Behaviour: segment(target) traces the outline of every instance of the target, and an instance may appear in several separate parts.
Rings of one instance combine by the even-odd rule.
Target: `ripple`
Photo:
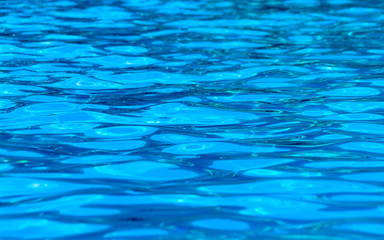
[[[261,168],[274,166],[287,163],[294,161],[293,159],[273,159],[269,158],[265,159],[256,158],[254,159],[250,159],[228,160],[222,160],[214,161],[211,165],[210,167],[216,169],[232,171],[239,171],[246,170],[254,168]]]
[[[352,102],[338,102],[326,104],[326,105],[332,109],[341,111],[352,112],[354,113],[359,112],[363,112],[375,110],[379,109],[384,108],[384,103],[380,102],[354,102],[350,101]]]
[[[268,152],[281,151],[280,149],[277,149],[273,146],[244,146],[230,143],[216,142],[202,142],[198,143],[193,143],[181,144],[170,147],[162,150],[167,153],[178,154],[208,154],[222,152],[233,152],[264,153]]]
[[[5,109],[10,108],[16,106],[16,105],[13,101],[5,99],[1,99],[0,102],[0,109]]]
[[[160,61],[156,59],[147,57],[128,57],[117,55],[112,55],[108,56],[98,57],[89,58],[85,58],[77,59],[76,61],[83,63],[89,63],[100,66],[104,68],[124,68],[135,67],[146,66],[158,63],[160,63]]]
[[[67,207],[59,212],[63,215],[76,216],[81,216],[85,217],[90,216],[102,216],[117,215],[121,212],[120,211],[115,209],[101,208],[79,207],[69,208],[71,207]]]
[[[352,113],[350,114],[342,114],[330,116],[327,116],[322,119],[326,120],[343,121],[364,120],[379,120],[384,118],[384,116],[378,114],[364,113]]]
[[[113,46],[115,47],[110,47],[104,48],[107,50],[118,53],[131,54],[140,54],[144,53],[148,51],[146,48],[135,46]]]
[[[253,177],[268,178],[278,178],[295,177],[299,177],[300,175],[299,173],[289,172],[280,171],[267,169],[252,169],[244,172],[242,172],[242,175]],[[323,174],[319,173],[315,173],[311,172],[313,173],[302,173],[301,176],[305,176],[305,174],[307,174],[312,177],[316,176],[320,176]]]
[[[343,97],[354,96],[359,97],[372,96],[377,95],[381,93],[380,91],[374,88],[364,87],[353,87],[349,88],[345,88],[337,89],[329,91],[324,91],[318,94],[326,96]]]
[[[330,169],[339,168],[371,168],[384,167],[384,162],[382,161],[365,161],[361,162],[357,161],[321,161],[319,162],[313,162],[305,164],[306,167],[317,168],[332,168]]]
[[[151,136],[151,140],[159,141],[163,142],[176,144],[180,143],[193,142],[203,142],[208,140],[217,141],[224,140],[220,138],[206,138],[190,136],[177,134],[156,134]]]
[[[227,103],[238,102],[276,102],[280,101],[285,98],[289,98],[291,96],[289,95],[277,94],[273,95],[261,94],[249,94],[245,95],[241,95],[225,96],[220,96],[210,97],[208,98],[214,101]]]
[[[371,172],[367,173],[363,173],[349,174],[341,176],[341,178],[347,179],[350,180],[365,182],[384,182],[383,175],[384,177],[384,172]]]
[[[60,112],[69,112],[79,108],[79,105],[71,103],[65,102],[56,102],[54,103],[44,103],[34,104],[23,108],[24,111],[32,113],[47,112],[53,112],[51,113]]]
[[[199,227],[211,229],[229,231],[244,231],[249,229],[249,225],[247,223],[240,221],[229,219],[204,219],[202,220],[197,220],[192,223],[192,225]]]
[[[94,89],[96,90],[101,88],[106,89],[118,89],[124,86],[121,84],[103,81],[92,78],[80,77],[74,77],[58,82],[44,85],[44,86],[57,88],[72,89]]]
[[[347,150],[358,151],[362,151],[374,153],[384,154],[384,144],[380,143],[372,142],[351,142],[347,143],[340,145],[340,147]]]
[[[350,123],[346,124],[342,124],[341,130],[352,132],[357,132],[367,134],[384,134],[384,125],[377,124],[363,123]]]
[[[235,115],[234,112],[200,107],[191,107],[183,104],[177,103],[170,103],[166,104],[163,104],[153,107],[149,110],[140,114],[140,116],[146,116],[151,117],[154,121],[158,121],[163,124],[169,125],[170,124],[187,124],[210,125],[218,125],[235,124],[241,121],[252,120],[259,118],[253,114],[244,112],[238,112],[237,111]]]
[[[124,237],[152,237],[156,236],[160,237],[163,236],[168,235],[168,232],[164,230],[160,229],[152,228],[144,228],[146,229],[141,229],[129,230],[119,231],[107,234],[105,237],[107,238]]]
[[[43,92],[46,90],[43,88],[34,86],[16,85],[12,84],[8,84],[0,83],[0,97],[20,96],[24,96],[31,95],[35,92]]]
[[[27,239],[39,239],[52,237],[56,238],[61,237],[68,237],[80,234],[84,234],[89,233],[100,231],[107,229],[110,226],[101,224],[67,223],[60,222],[39,218],[28,218],[23,220],[21,219],[8,219],[0,228],[1,235],[4,237],[17,238],[21,234]]]
[[[82,189],[86,189],[90,187],[100,187],[98,185],[82,184],[75,184],[67,183],[59,181],[43,180],[31,178],[17,178],[3,177],[1,184],[1,190],[0,190],[2,197],[7,197],[21,195],[33,195],[40,196],[44,194],[50,195],[59,194],[63,194],[68,192]],[[100,186],[101,187],[105,186]]]
[[[227,49],[246,48],[252,48],[263,47],[267,46],[267,44],[261,43],[254,43],[242,41],[234,41],[230,42],[195,42],[181,43],[178,45],[182,47],[193,48],[207,48],[212,49],[210,48]]]
[[[83,142],[72,143],[70,144],[76,147],[99,150],[124,151],[125,150],[131,150],[135,149],[140,148],[146,145],[146,141],[136,140],[128,140],[124,141],[103,141]]]
[[[118,178],[141,181],[154,181],[156,182],[181,180],[191,178],[198,176],[195,172],[182,169],[173,164],[152,162],[148,161],[142,161],[138,162],[134,162],[122,164],[115,164],[98,167],[94,168],[97,172],[103,174],[107,177],[111,177]]]
[[[383,235],[384,233],[384,224],[378,223],[353,223],[349,224],[346,224],[335,227],[338,229],[345,230],[349,230],[366,233],[372,234]]]
[[[382,192],[384,189],[377,186],[353,182],[330,180],[302,180],[298,179],[296,180],[272,180],[255,183],[248,183],[229,185],[211,185],[198,188],[202,191],[212,193],[242,194],[268,193],[301,194],[331,193],[350,192]]]
[[[116,126],[118,127],[99,128],[86,131],[85,134],[86,136],[100,138],[121,138],[132,139],[139,138],[143,136],[151,134],[157,130],[158,129],[153,127],[137,126]]]
[[[7,171],[13,168],[13,166],[9,164],[7,164],[1,163],[0,166],[0,172]]]
[[[64,160],[61,160],[62,163],[81,164],[96,164],[105,163],[103,164],[111,163],[116,161],[119,162],[131,160],[135,160],[140,159],[140,157],[131,155],[127,156],[113,155],[93,155],[89,156],[77,157],[68,158]]]

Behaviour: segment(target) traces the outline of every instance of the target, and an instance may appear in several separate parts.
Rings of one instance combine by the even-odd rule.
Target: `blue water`
[[[61,1],[5,0],[0,3],[0,224],[0,240],[33,239],[192,239],[196,240],[217,239],[245,240],[252,239],[308,239],[357,240],[384,239],[384,138],[383,63],[384,57],[383,12],[384,2],[374,0],[259,0],[249,1],[95,0]]]

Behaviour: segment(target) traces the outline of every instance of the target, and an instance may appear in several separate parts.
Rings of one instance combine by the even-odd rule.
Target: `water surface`
[[[80,1],[27,1],[6,0],[1,3],[0,16],[0,172],[0,238],[5,240],[24,239],[294,239],[324,239],[343,240],[380,239],[384,237],[384,196],[383,53],[383,2],[373,0],[362,1],[344,0],[191,1],[151,0],[109,1],[98,0]]]

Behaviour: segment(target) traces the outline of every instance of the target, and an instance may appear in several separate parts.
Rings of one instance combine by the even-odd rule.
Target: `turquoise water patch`
[[[88,63],[105,68],[114,68],[116,67],[123,68],[138,67],[152,65],[160,62],[160,61],[153,58],[145,57],[127,57],[119,55],[111,55],[109,56],[98,57],[88,58],[80,58],[76,61],[83,63]]]
[[[146,135],[150,135],[151,134],[157,130],[158,129],[153,127],[135,126],[115,126],[117,127],[100,128],[89,130],[85,132],[85,135],[89,137],[96,138],[119,138],[132,139],[139,138]]]
[[[380,13],[380,10],[375,8],[363,7],[349,7],[351,8],[342,9],[337,12],[343,14],[356,15],[374,14]]]
[[[15,106],[16,104],[10,100],[5,99],[1,99],[3,100],[0,100],[0,109],[5,109],[10,108]]]
[[[346,202],[381,202],[384,200],[384,196],[371,195],[367,195],[349,194],[345,194],[343,195],[337,195],[331,198],[332,200]]]
[[[294,180],[270,180],[254,183],[246,183],[231,185],[215,185],[200,187],[199,189],[204,192],[216,193],[239,194],[275,193],[288,194],[295,194],[299,193],[304,194],[329,193],[346,192],[382,192],[383,188],[372,185],[360,183],[343,181],[337,181],[331,180],[327,181],[321,180],[305,180],[298,179]]]
[[[148,237],[155,237],[155,236],[159,237],[168,235],[168,232],[164,230],[160,229],[152,228],[146,228],[144,229],[138,229],[130,230],[118,231],[110,233],[105,236],[107,238],[126,237],[130,238],[134,238],[141,237],[139,238]]]
[[[220,142],[202,142],[198,143],[189,143],[176,145],[162,150],[167,153],[178,154],[207,154],[223,152],[235,152],[256,153],[265,153],[277,151],[281,151],[281,149],[277,149],[273,146],[244,146],[235,144]]]
[[[384,108],[384,103],[380,102],[371,102],[367,101],[361,102],[355,102],[351,101],[349,102],[338,102],[326,104],[330,109],[345,112],[357,113],[371,111],[380,109]]]
[[[90,208],[86,209],[86,206],[91,203],[97,203],[99,199],[103,199],[103,195],[92,195],[88,194],[86,195],[78,195],[64,196],[54,200],[50,200],[45,202],[47,204],[43,205],[39,204],[39,202],[32,202],[24,203],[18,206],[13,206],[9,207],[5,213],[10,214],[32,213],[51,212],[55,212],[66,215],[77,215],[75,214],[86,216],[93,216],[112,215],[110,210],[114,210],[115,215],[117,210],[112,209],[94,208]],[[84,212],[81,211],[85,208]],[[108,210],[104,212],[103,210]]]
[[[226,160],[222,160],[214,161],[210,166],[211,168],[216,169],[232,171],[239,171],[246,170],[254,168],[258,168],[269,167],[278,165],[288,163],[293,161],[293,159],[262,159],[254,158],[256,159]]]
[[[345,224],[340,226],[335,227],[338,229],[355,231],[364,233],[380,235],[380,236],[384,234],[384,225],[380,223],[353,223],[349,224]]]
[[[225,96],[221,96],[209,97],[209,99],[210,99],[217,102],[231,103],[232,102],[275,102],[280,101],[285,98],[289,98],[290,96],[289,95],[277,94],[273,95],[259,94],[248,94],[246,95],[241,95]]]
[[[298,86],[297,84],[287,83],[277,83],[279,82],[271,83],[263,83],[258,82],[254,83],[248,83],[251,84],[256,87],[261,88],[280,88],[293,87]]]
[[[72,35],[58,34],[49,34],[44,37],[45,39],[49,40],[53,39],[54,40],[80,40],[85,39],[84,37]]]
[[[383,179],[384,173],[384,172],[370,172],[368,173],[363,173],[349,174],[343,175],[340,177],[346,179],[351,180],[365,182],[384,182],[384,177]]]
[[[249,225],[247,223],[240,221],[229,219],[204,219],[202,220],[197,220],[192,223],[192,225],[203,228],[218,230],[229,231],[244,231],[249,229]]]
[[[121,212],[120,211],[115,209],[101,208],[80,207],[75,207],[73,208],[67,207],[59,212],[63,215],[76,216],[82,216],[86,217],[91,216],[102,216],[117,215]]]
[[[281,171],[266,169],[252,169],[241,173],[242,175],[250,177],[258,177],[267,179],[268,178],[279,178],[298,177],[302,176],[313,177],[319,177],[323,175],[320,173],[310,172],[312,173],[299,173],[291,172]]]
[[[52,195],[57,194],[64,194],[68,192],[77,190],[86,189],[89,187],[106,187],[104,186],[85,184],[73,184],[59,181],[49,180],[44,180],[33,178],[17,178],[3,177],[1,184],[1,192],[2,197],[8,197],[21,195],[30,196]]]
[[[76,147],[89,149],[100,150],[118,151],[131,150],[135,149],[140,148],[146,145],[146,142],[141,140],[127,140],[125,141],[102,141],[82,142],[72,143],[72,145]]]
[[[137,115],[146,117],[150,117],[152,121],[158,121],[162,125],[173,125],[184,124],[191,125],[189,124],[213,126],[218,125],[235,124],[239,123],[243,121],[253,120],[258,118],[257,116],[251,113],[245,113],[247,112],[233,114],[235,112],[230,111],[199,107],[192,107],[179,103],[168,103],[155,106],[144,112],[139,114],[133,112],[133,115]]]
[[[65,112],[65,113],[73,111],[79,109],[81,109],[81,106],[77,104],[64,102],[57,102],[53,103],[39,103],[30,105],[16,110],[18,112],[22,110],[26,112],[27,113],[36,114],[41,112],[45,113],[46,112],[50,112],[50,114],[55,114],[59,112]]]
[[[89,78],[85,78],[73,77],[62,81],[50,84],[46,84],[43,86],[50,87],[58,88],[71,89],[88,89],[92,90],[92,89],[96,90],[101,88],[104,89],[115,89],[124,88],[124,85],[117,83],[112,82],[108,82],[88,77]]]
[[[189,48],[209,48],[228,49],[247,48],[255,48],[268,46],[266,44],[262,43],[253,43],[242,41],[233,41],[231,42],[195,42],[181,43],[177,46]]]
[[[0,172],[7,171],[13,168],[13,166],[9,164],[7,164],[1,163],[0,166]]]
[[[378,89],[366,87],[352,87],[348,88],[342,88],[329,91],[320,92],[319,95],[321,95],[333,97],[361,97],[377,95],[381,93]]]
[[[324,161],[312,162],[305,164],[306,167],[317,168],[332,168],[330,169],[337,168],[369,168],[376,167],[374,168],[380,167],[384,167],[384,162],[382,161],[368,161],[364,160],[362,161]]]
[[[326,116],[335,114],[334,112],[327,110],[309,110],[301,112],[302,115],[307,116],[317,117],[322,116]],[[333,117],[332,115],[331,117]]]
[[[158,141],[163,142],[176,144],[190,142],[204,142],[209,140],[213,141],[217,141],[224,140],[226,139],[218,138],[205,138],[192,136],[177,134],[154,134],[156,135],[152,135],[151,139],[155,141]]]
[[[363,123],[350,123],[346,124],[342,124],[342,125],[341,129],[345,131],[351,132],[355,132],[367,134],[377,134],[379,135],[384,134],[384,125],[377,124]]]
[[[340,145],[340,148],[348,150],[356,151],[360,151],[373,153],[384,154],[384,144],[375,142],[350,142],[348,143],[347,143]]]
[[[104,230],[108,229],[108,225],[98,224],[93,224],[75,223],[77,224],[63,222],[63,223],[40,218],[28,218],[27,221],[18,219],[8,219],[0,228],[0,233],[2,237],[14,238],[23,235],[23,238],[28,239],[36,239],[49,238],[68,237],[75,236],[79,234],[85,234]]]
[[[327,134],[320,136],[315,138],[315,139],[320,140],[329,140],[342,139],[346,139],[351,138],[350,136],[339,134]]]
[[[384,118],[384,116],[380,115],[381,114],[365,113],[351,113],[347,114],[341,114],[329,116],[326,116],[322,119],[326,120],[343,121],[370,120],[370,121],[375,120],[380,120]]]
[[[113,47],[109,47],[105,48],[106,50],[118,53],[129,54],[140,54],[144,53],[148,51],[146,48],[135,46],[115,46]]]
[[[14,151],[10,150],[11,151],[4,149],[0,149],[0,155],[7,156],[21,157],[30,158],[39,158],[44,157],[44,155],[37,152],[32,151],[20,150],[19,151],[17,150]]]
[[[107,164],[113,162],[120,162],[140,159],[140,157],[139,156],[129,155],[103,155],[97,154],[99,155],[94,155],[78,157],[73,157],[62,160],[61,161],[62,163],[81,164],[98,164],[102,163]]]
[[[336,219],[341,220],[346,217],[350,218],[365,217],[379,217],[382,215],[381,211],[377,209],[371,210],[366,210],[344,211],[325,211],[319,210],[310,205],[308,205],[302,209],[305,213],[301,212],[279,213],[274,215],[278,218],[283,219],[296,220],[300,219],[310,221],[320,220],[327,219]],[[256,208],[257,209],[247,209],[240,212],[245,215],[257,217],[262,216],[267,214],[260,213],[260,210]]]
[[[34,94],[36,92],[44,92],[47,91],[43,88],[35,86],[30,86],[20,85],[10,84],[0,83],[0,97],[8,97],[25,96]]]
[[[145,161],[141,161],[139,162],[133,162],[129,163],[108,165],[97,167],[95,169],[96,173],[102,174],[98,176],[108,178],[110,177],[115,178],[119,178],[125,180],[154,181],[171,181],[180,180],[197,177],[199,175],[192,171],[182,169],[176,165],[165,163],[161,163]]]
[[[39,126],[39,129],[23,130],[18,130],[12,131],[12,133],[19,134],[31,135],[38,134],[62,134],[77,133],[81,133],[88,130],[99,126],[99,124],[82,123],[70,122],[68,123],[58,123],[47,125],[45,125]]]

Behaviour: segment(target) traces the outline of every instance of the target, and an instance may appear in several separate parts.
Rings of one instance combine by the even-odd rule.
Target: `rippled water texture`
[[[322,0],[185,1],[161,0],[16,1],[7,0],[0,3],[0,138],[0,239],[200,239],[298,239],[367,240],[384,238],[384,139],[383,62],[384,46],[382,1]]]

